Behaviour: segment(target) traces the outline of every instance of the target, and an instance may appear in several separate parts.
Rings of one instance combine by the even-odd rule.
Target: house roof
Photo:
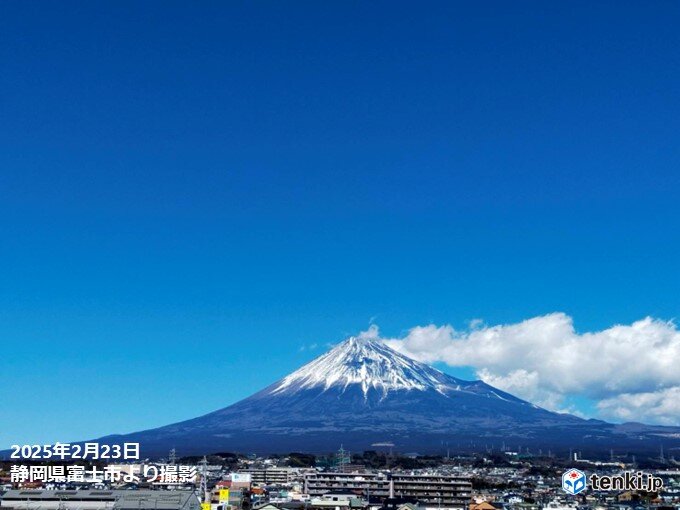
[[[487,501],[483,501],[479,503],[473,503],[469,506],[470,510],[496,510],[496,508],[494,505]]]

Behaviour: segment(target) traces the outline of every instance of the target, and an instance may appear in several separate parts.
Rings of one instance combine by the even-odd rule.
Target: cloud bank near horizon
[[[457,330],[449,325],[438,326],[433,324],[414,327],[402,338],[381,338],[377,326],[373,325],[363,335],[380,338],[393,349],[426,363],[442,362],[450,366],[472,366],[480,379],[496,387],[551,410],[583,415],[579,409],[569,405],[570,397],[586,397],[596,403],[597,418],[615,421],[632,421],[668,425],[680,425],[680,332],[674,323],[647,317],[628,325],[616,325],[600,331],[580,333],[575,330],[572,318],[564,313],[552,313],[513,324],[489,326],[475,320],[467,330]]]

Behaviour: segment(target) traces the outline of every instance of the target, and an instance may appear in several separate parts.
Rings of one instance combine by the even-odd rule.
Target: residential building
[[[261,484],[280,484],[284,485],[290,483],[298,473],[298,470],[294,468],[265,466],[261,468],[250,468],[239,470],[238,474],[249,474],[252,483]]]
[[[420,506],[424,508],[462,509],[467,508],[471,500],[472,490],[470,477],[458,476],[426,474],[410,474],[394,473],[389,476],[382,473],[349,474],[343,473],[313,473],[305,475],[305,492],[313,497],[320,496],[332,491],[350,491],[360,496],[387,498],[413,498],[420,502]]]
[[[124,490],[21,490],[9,490],[0,496],[0,509],[5,510],[138,510],[142,509],[165,510],[200,510],[200,502],[192,491]]]

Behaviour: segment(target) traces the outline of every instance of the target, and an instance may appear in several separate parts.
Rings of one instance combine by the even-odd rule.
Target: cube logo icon
[[[577,469],[571,468],[562,475],[562,487],[565,492],[572,495],[576,495],[583,491],[587,487],[585,473]]]

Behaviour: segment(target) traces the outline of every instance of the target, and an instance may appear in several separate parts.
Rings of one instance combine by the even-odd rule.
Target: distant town
[[[336,452],[325,455],[291,453],[287,455],[261,456],[222,452],[205,456],[182,456],[174,449],[156,463],[193,473],[191,480],[177,483],[177,479],[110,483],[84,476],[81,481],[13,481],[12,462],[3,462],[0,466],[0,507],[4,510],[394,510],[635,510],[643,509],[680,510],[680,462],[660,449],[658,457],[637,458],[612,451],[609,460],[591,460],[581,457],[579,451],[560,457],[547,453],[524,450],[511,450],[473,454],[458,454],[448,451],[441,455],[400,454],[392,452],[391,445],[386,444],[361,453],[350,452],[341,447]],[[643,472],[663,480],[663,488],[655,493],[638,490],[596,490],[590,487],[575,495],[568,494],[562,487],[562,474],[574,468],[588,474],[613,477],[626,472]],[[141,464],[126,464],[132,470]],[[88,467],[97,465],[83,462]]]

